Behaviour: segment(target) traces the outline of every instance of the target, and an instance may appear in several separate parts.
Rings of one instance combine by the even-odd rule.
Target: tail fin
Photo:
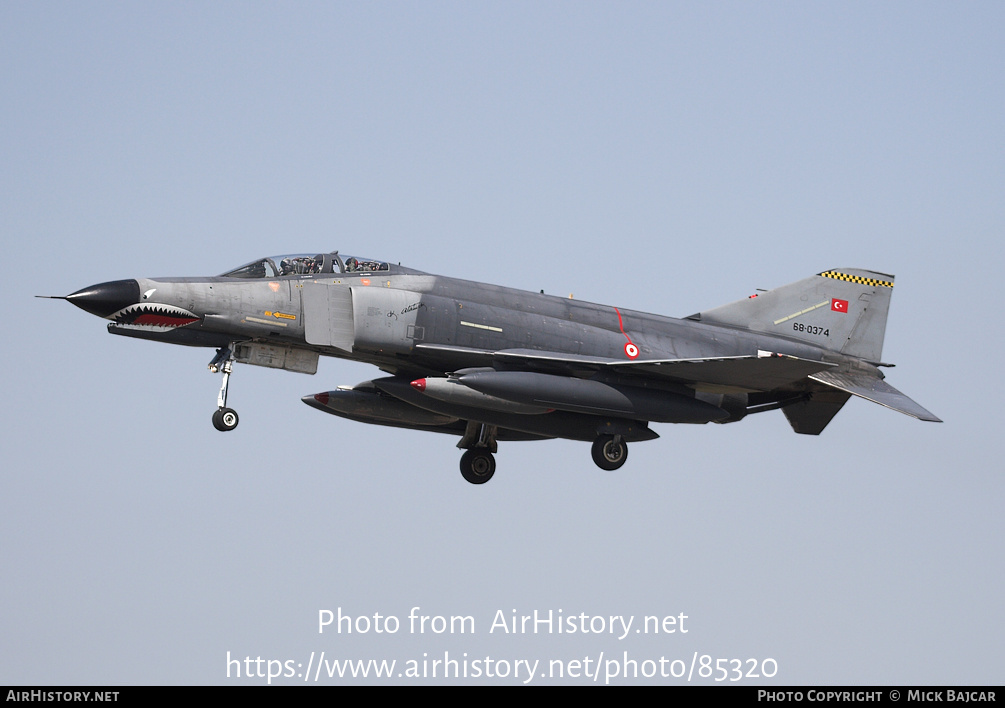
[[[841,268],[826,271],[802,280],[691,316],[700,321],[790,337],[871,362],[880,362],[888,312],[895,276],[859,269]]]

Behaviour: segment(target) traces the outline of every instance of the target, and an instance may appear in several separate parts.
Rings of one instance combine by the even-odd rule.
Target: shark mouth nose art
[[[136,303],[123,308],[107,317],[119,325],[138,328],[171,329],[184,326],[200,320],[198,316],[191,312],[182,308],[170,305],[150,303]]]

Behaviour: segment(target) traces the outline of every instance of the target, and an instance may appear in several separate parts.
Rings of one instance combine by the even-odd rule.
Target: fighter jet
[[[796,433],[818,436],[853,395],[927,422],[941,420],[883,380],[881,353],[894,276],[862,269],[836,268],[680,319],[426,273],[376,259],[341,256],[336,252],[263,257],[214,277],[137,278],[101,283],[60,298],[109,321],[109,333],[174,344],[217,349],[208,369],[223,376],[213,423],[220,432],[236,429],[239,415],[226,404],[234,362],[315,374],[320,355],[371,363],[387,376],[302,397],[303,402],[323,412],[365,423],[458,435],[463,478],[478,485],[492,478],[499,441],[563,438],[591,442],[593,461],[604,470],[618,470],[627,460],[628,443],[658,438],[650,423],[734,423],[756,413],[780,409]]]

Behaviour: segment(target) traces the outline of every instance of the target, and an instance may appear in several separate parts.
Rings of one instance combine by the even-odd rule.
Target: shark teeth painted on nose
[[[128,306],[108,317],[119,325],[132,328],[167,330],[189,325],[200,320],[198,316],[191,312],[182,308],[170,305],[160,304],[148,304],[141,303]]]

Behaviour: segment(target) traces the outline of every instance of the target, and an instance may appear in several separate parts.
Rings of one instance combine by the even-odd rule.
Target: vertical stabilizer
[[[794,338],[871,362],[880,362],[888,312],[895,276],[860,269],[838,268],[732,303],[702,312],[694,318],[706,323],[723,325]]]

